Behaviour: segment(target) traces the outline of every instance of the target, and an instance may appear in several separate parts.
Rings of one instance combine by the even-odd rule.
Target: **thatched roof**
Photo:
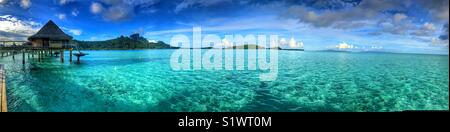
[[[28,40],[35,39],[41,39],[58,40],[71,40],[72,38],[72,37],[64,33],[54,22],[50,20],[47,24],[46,24],[35,34],[29,37]]]

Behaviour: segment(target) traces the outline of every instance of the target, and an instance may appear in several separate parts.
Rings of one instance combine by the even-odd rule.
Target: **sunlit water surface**
[[[91,55],[81,58],[81,64],[72,64],[68,62],[68,54],[65,55],[66,63],[61,63],[57,57],[51,57],[38,64],[37,59],[28,59],[26,65],[22,65],[21,56],[17,56],[14,61],[9,57],[0,59],[0,63],[6,65],[7,75],[8,101],[9,111],[391,111],[414,110],[449,110],[449,57],[436,55],[365,53],[308,52],[288,51],[279,51],[279,68],[277,80],[269,82],[263,82],[259,81],[259,75],[266,71],[208,70],[184,71],[173,71],[170,66],[170,57],[174,50],[130,50],[128,51],[86,51]]]

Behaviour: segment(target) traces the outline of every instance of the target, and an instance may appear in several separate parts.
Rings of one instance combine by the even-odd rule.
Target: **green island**
[[[89,41],[73,40],[73,43],[78,45],[78,48],[82,50],[119,50],[140,49],[176,49],[179,47],[172,47],[168,44],[164,43],[163,41],[151,42],[150,42],[145,38],[136,33],[129,36],[121,36],[114,39],[107,40],[101,41]]]

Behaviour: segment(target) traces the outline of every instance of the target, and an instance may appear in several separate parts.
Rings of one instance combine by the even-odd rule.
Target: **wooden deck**
[[[1,63],[0,66],[0,84],[1,82],[0,87],[0,112],[7,112],[7,103],[6,86],[6,80],[5,80],[6,78],[3,65]]]

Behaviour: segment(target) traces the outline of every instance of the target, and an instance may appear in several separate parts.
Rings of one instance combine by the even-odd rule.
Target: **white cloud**
[[[159,41],[155,40],[148,40],[149,43],[157,43]]]
[[[285,38],[281,38],[279,44],[281,45],[279,46],[284,46],[288,44],[287,40]]]
[[[7,0],[0,0],[0,6],[8,2],[7,1]]]
[[[448,22],[449,18],[449,0],[424,0],[422,1],[417,1],[421,4],[420,5],[426,8],[431,16],[435,18],[444,22]]]
[[[90,8],[91,13],[95,14],[99,14],[102,15],[103,19],[109,21],[118,21],[127,20],[127,19],[132,17],[137,13],[153,13],[157,11],[153,6],[161,0],[97,0],[100,2],[92,2]]]
[[[244,17],[234,18],[212,19],[205,21],[201,23],[194,23],[176,22],[179,24],[184,26],[188,26],[190,28],[184,28],[164,30],[147,32],[145,35],[149,36],[156,35],[160,35],[177,33],[181,33],[192,32],[192,27],[190,26],[197,25],[201,25],[202,31],[209,32],[219,31],[222,32],[236,31],[245,30],[258,29],[256,30],[269,29],[273,29],[287,31],[297,31],[306,26],[303,24],[297,23],[297,21],[293,19],[279,19],[275,16],[265,16],[263,17],[254,17],[250,18]],[[260,22],[264,20],[264,23]],[[217,25],[218,22],[221,25]]]
[[[356,22],[363,21],[368,21],[370,20],[377,21],[377,17],[378,18],[383,16],[382,12],[389,10],[394,9],[394,7],[401,7],[400,2],[396,2],[394,1],[390,2],[374,0],[369,0],[365,1],[361,1],[357,6],[344,6],[348,8],[336,10],[329,9],[325,10],[317,10],[313,7],[309,7],[304,5],[296,5],[298,4],[290,5],[286,5],[290,7],[282,9],[281,17],[290,18],[296,18],[301,22],[310,24],[315,27],[335,27],[337,23],[341,23],[343,22],[349,24]],[[335,5],[342,2],[334,1],[323,1],[324,4],[328,4]],[[317,6],[322,7],[327,7],[331,5],[320,5],[319,1]],[[399,18],[404,17],[403,15]]]
[[[61,27],[61,29],[67,32],[68,32],[73,35],[78,36],[82,34],[82,30],[80,29],[74,29],[65,27]]]
[[[289,42],[289,47],[291,48],[295,48],[297,44],[297,43],[294,38],[291,38]]]
[[[225,38],[223,39],[222,40],[222,44],[221,42],[222,45],[220,46],[225,47],[231,47],[232,45],[230,41]]]
[[[383,47],[381,46],[370,46],[371,49],[383,49]]]
[[[123,2],[125,1],[119,0],[103,0],[102,2],[107,5],[106,8],[100,3],[96,2],[93,2],[90,7],[91,13],[96,14],[102,14],[102,15],[105,20],[112,21],[118,21],[123,20],[132,16],[133,14],[133,10],[134,6],[130,4],[126,3]]]
[[[449,47],[449,41],[448,40],[444,40],[437,38],[432,38],[431,43],[432,46],[443,46],[447,48]]]
[[[349,44],[345,42],[343,42],[339,44],[334,47],[339,50],[356,51],[373,51],[382,50],[383,48],[383,46],[369,45],[355,45]]]
[[[33,21],[21,20],[19,18],[9,15],[2,15],[4,16],[0,16],[0,40],[26,40],[28,36],[30,36],[37,32],[37,31],[41,25],[41,24],[38,23]]]
[[[405,14],[401,13],[396,13],[394,16],[394,21],[395,23],[399,23],[403,20],[407,18],[407,16]]]
[[[436,30],[435,26],[431,23],[428,23],[428,22],[424,24],[423,27],[423,28],[427,30],[434,31]]]
[[[78,16],[79,12],[77,9],[73,9],[75,10],[72,10],[71,14],[73,15],[71,16]]]
[[[436,34],[437,33],[436,30],[436,26],[435,28],[434,24],[430,23],[426,22],[428,23],[425,23],[420,27],[416,29],[415,28],[413,32],[411,32],[411,35],[420,36],[431,36]]]
[[[76,1],[77,0],[59,0],[59,4],[62,5],[68,4],[68,3]]]
[[[338,49],[343,49],[341,50],[346,49],[352,49],[355,47],[352,45],[348,44],[344,42],[342,43],[341,43],[335,47]]]
[[[192,28],[188,28],[184,29],[178,29],[168,30],[154,31],[145,33],[146,36],[160,35],[169,34],[184,33],[188,32],[192,32]]]
[[[68,31],[74,35],[78,36],[82,34],[82,30],[76,29],[71,29]]]
[[[66,15],[61,13],[62,14],[57,14],[58,19],[62,20],[66,19]]]
[[[110,7],[105,11],[103,15],[106,20],[115,21],[125,20],[126,19],[130,17],[133,13],[132,7],[128,5],[122,4],[121,5],[117,5]]]
[[[178,13],[178,12],[193,6],[202,6],[200,7],[212,6],[220,4],[226,2],[231,2],[231,0],[184,0],[184,1],[178,4],[177,5],[174,11],[174,12]]]
[[[98,14],[102,12],[103,10],[103,6],[99,3],[95,2],[94,1],[91,5],[90,9],[93,14]]]
[[[24,8],[22,9],[26,9],[30,8],[31,4],[32,4],[30,0],[21,0],[20,5],[20,7]]]

